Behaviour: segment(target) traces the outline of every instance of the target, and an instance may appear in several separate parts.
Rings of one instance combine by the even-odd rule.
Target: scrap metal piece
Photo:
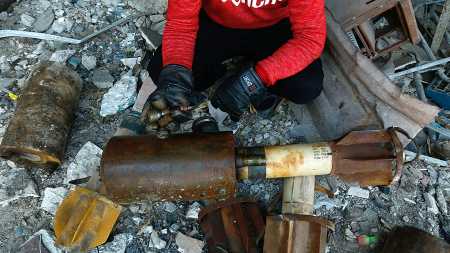
[[[334,230],[334,225],[326,219],[309,215],[303,215],[286,214],[282,215],[272,216],[267,217],[266,233],[265,234],[264,252],[269,253],[324,253],[326,248],[327,235],[328,229]]]
[[[34,70],[27,81],[26,86],[18,100],[14,116],[11,120],[3,138],[0,148],[0,157],[14,161],[20,164],[31,164],[52,167],[56,167],[60,165],[63,157],[68,135],[70,131],[74,116],[74,112],[78,104],[82,82],[78,74],[65,66],[57,63],[43,63]]]
[[[395,253],[399,252],[404,253],[427,253],[431,252],[436,253],[446,253],[450,252],[450,244],[439,238],[433,236],[423,231],[416,228],[410,227],[395,227],[390,233],[381,253]]]
[[[74,252],[87,252],[88,249],[94,248],[106,242],[120,214],[122,207],[94,191],[81,187],[77,187],[72,191],[68,195],[62,202],[58,208],[55,216],[54,227],[56,238],[56,243],[62,246],[66,247]]]
[[[236,190],[236,180],[234,150],[234,140],[232,132],[221,133],[176,135],[165,139],[160,139],[154,136],[130,136],[113,137],[108,143],[103,152],[100,175],[103,183],[102,192],[113,200],[122,203],[127,203],[146,199],[153,200],[192,200],[220,198],[225,199],[233,196]]]
[[[232,199],[204,207],[199,214],[199,223],[205,235],[208,246],[208,252],[215,253],[255,253],[260,252],[258,249],[259,242],[263,239],[265,228],[264,220],[257,204],[255,201],[246,199],[242,200]]]

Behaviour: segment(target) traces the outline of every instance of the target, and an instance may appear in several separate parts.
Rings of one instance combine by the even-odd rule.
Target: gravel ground
[[[138,25],[148,25],[157,32],[161,32],[164,24],[163,15],[166,5],[165,1],[113,0],[94,1],[88,0],[69,1],[55,0],[21,0],[8,12],[0,13],[0,29],[11,29],[35,31],[37,21],[49,7],[55,15],[46,32],[76,38],[80,38],[114,21],[140,11],[153,14],[148,17],[123,25],[104,33],[83,45],[72,45],[28,39],[0,39],[0,82],[13,83],[7,87],[19,94],[26,78],[32,67],[40,61],[48,60],[55,51],[71,49],[75,51],[67,63],[74,66],[84,81],[84,87],[62,166],[54,171],[40,168],[19,168],[12,162],[0,161],[0,252],[15,252],[20,245],[42,228],[52,233],[53,215],[40,208],[46,188],[69,187],[64,181],[69,166],[82,146],[89,141],[102,148],[115,131],[123,112],[104,118],[99,115],[102,96],[108,89],[99,89],[92,82],[93,71],[105,67],[116,81],[130,69],[120,61],[124,58],[136,58],[141,56],[145,43],[138,29]],[[419,162],[406,165],[400,182],[388,188],[376,187],[364,189],[346,184],[333,177],[318,177],[318,182],[336,194],[331,200],[320,193],[316,193],[315,213],[336,222],[336,230],[329,234],[328,252],[371,252],[374,248],[358,245],[356,238],[362,235],[374,235],[381,239],[383,234],[396,225],[407,225],[417,227],[437,236],[450,240],[450,218],[447,208],[450,198],[450,168],[438,168]],[[116,235],[126,235],[127,252],[179,252],[175,237],[179,232],[202,241],[203,237],[196,219],[185,217],[193,202],[148,202],[126,206],[109,241],[120,240]],[[306,133],[298,131],[301,122],[296,121],[294,112],[299,107],[284,102],[277,114],[270,120],[263,120],[254,115],[247,115],[238,125],[235,136],[239,146],[260,146],[304,142]],[[268,181],[245,181],[240,183],[238,195],[256,197],[259,201],[264,209],[278,193],[282,182],[278,180]],[[0,97],[0,137],[2,136],[13,113],[15,105],[3,93]],[[89,64],[83,64],[87,56],[95,56],[95,67],[89,70]],[[354,189],[368,194],[368,198],[352,196]],[[116,252],[107,248],[101,248],[102,252]]]

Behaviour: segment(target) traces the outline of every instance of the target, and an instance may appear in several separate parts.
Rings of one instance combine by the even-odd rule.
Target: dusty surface
[[[53,216],[40,208],[44,190],[49,187],[70,187],[64,183],[67,168],[81,147],[89,141],[102,148],[118,126],[121,113],[104,118],[99,115],[102,96],[108,89],[98,89],[91,81],[93,70],[88,70],[81,62],[82,56],[96,56],[95,68],[107,68],[116,81],[130,69],[121,63],[120,59],[140,56],[144,43],[135,23],[128,23],[105,33],[85,44],[78,46],[27,39],[0,39],[0,81],[7,79],[13,84],[7,87],[20,94],[21,85],[33,65],[40,61],[49,59],[54,51],[69,49],[75,49],[74,57],[69,60],[69,64],[77,65],[76,69],[85,82],[63,165],[55,171],[33,168],[20,169],[11,163],[0,161],[0,234],[0,252],[13,252],[34,233],[41,229],[52,231]],[[371,248],[359,246],[355,240],[358,235],[380,235],[397,225],[408,225],[417,227],[450,241],[450,217],[446,206],[450,200],[450,168],[437,168],[418,161],[406,167],[400,183],[388,188],[373,187],[369,189],[369,199],[348,195],[350,186],[330,177],[319,177],[319,182],[337,194],[333,200],[321,194],[316,195],[316,214],[326,217],[336,223],[336,231],[329,234],[328,252],[370,252]],[[36,1],[22,0],[8,14],[1,13],[0,29],[16,29],[33,31],[34,27],[27,27],[30,19],[22,14],[37,17],[45,11],[42,6],[51,7],[55,15],[55,21],[48,32],[71,37],[79,38],[137,10],[155,14],[149,17],[154,23],[151,27],[160,32],[164,22],[161,22],[166,3],[159,1],[100,1],[80,0],[76,1],[42,0]],[[127,252],[177,252],[176,236],[177,232],[199,239],[204,239],[195,218],[186,218],[190,203],[184,202],[169,203],[165,202],[152,202],[126,206],[112,235],[128,233],[134,237],[128,245]],[[255,146],[304,142],[306,133],[299,131],[302,123],[297,120],[293,111],[300,109],[295,106],[284,104],[279,113],[270,120],[262,120],[253,115],[249,115],[239,123],[235,136],[240,146]],[[240,183],[239,195],[256,197],[264,208],[278,195],[281,180],[267,181],[247,181]],[[0,137],[2,136],[14,110],[15,104],[0,93]],[[152,226],[159,236],[159,241],[150,233],[142,232]],[[143,24],[142,19],[137,24]]]

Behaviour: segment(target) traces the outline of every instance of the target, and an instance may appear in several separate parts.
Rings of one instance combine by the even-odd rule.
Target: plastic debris
[[[356,186],[351,186],[348,191],[347,194],[351,196],[357,197],[365,199],[368,199],[370,195],[370,191],[366,190]]]
[[[103,97],[101,105],[100,115],[103,117],[116,114],[117,112],[122,111],[133,105],[136,98],[137,78],[129,75],[124,75],[113,87],[109,89],[109,90]]]
[[[184,253],[201,253],[204,246],[204,242],[194,238],[185,235],[179,232],[178,232],[175,239],[176,243],[178,247],[178,251]]]
[[[85,178],[91,176],[93,171],[97,170],[100,166],[101,156],[103,151],[97,146],[91,142],[87,142],[78,152],[76,156],[74,161],[68,166],[67,173],[67,177],[65,183],[69,183],[73,180]]]
[[[56,188],[47,188],[44,190],[44,194],[42,202],[40,208],[50,213],[50,214],[55,215],[57,209],[59,205],[63,200],[69,191],[66,188],[62,187],[58,187]]]

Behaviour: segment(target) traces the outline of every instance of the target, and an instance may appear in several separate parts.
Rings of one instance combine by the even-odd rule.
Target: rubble
[[[178,247],[178,251],[182,253],[201,253],[205,243],[204,242],[194,238],[185,235],[179,232],[178,232],[175,238],[175,241]]]
[[[431,193],[426,192],[423,194],[425,201],[425,202],[427,206],[427,210],[434,214],[438,214],[439,212],[435,198],[430,194]]]
[[[35,21],[35,18],[28,14],[22,14],[20,18],[21,18],[21,20],[22,24],[28,27],[34,26],[33,25]]]
[[[91,70],[95,68],[97,63],[97,60],[95,56],[83,55],[82,58],[82,64],[87,70]]]
[[[151,235],[148,246],[150,248],[152,248],[160,250],[165,248],[167,244],[166,241],[162,240],[159,236],[157,231],[153,231],[151,234]]]
[[[126,233],[122,233],[124,234],[119,234],[115,235],[112,241],[105,244],[96,248],[96,249],[91,250],[90,253],[125,253],[128,245],[132,242],[133,238],[134,238],[133,235]]]
[[[186,214],[186,218],[194,219],[198,219],[199,211],[200,213],[201,205],[197,202],[195,202],[189,206]]]
[[[55,17],[54,13],[52,8],[48,8],[48,9],[38,16],[34,24],[33,25],[34,31],[39,32],[44,32],[48,30],[52,25],[54,21]]]
[[[351,196],[357,197],[365,199],[368,199],[370,195],[370,191],[366,190],[356,186],[351,186],[348,191],[347,194]]]
[[[36,185],[30,177],[25,169],[21,168],[17,168],[14,163],[8,161],[10,169],[0,171],[0,207],[8,205],[12,202],[22,198],[35,197],[33,198],[40,197],[36,191]]]
[[[57,209],[59,205],[63,200],[69,191],[66,188],[62,187],[58,187],[56,188],[47,188],[44,190],[43,197],[40,208],[44,210],[53,215],[55,215]]]
[[[86,178],[92,175],[93,171],[98,170],[100,166],[102,151],[100,148],[91,142],[87,142],[80,150],[75,157],[75,160],[68,166],[67,171],[67,176],[64,181],[69,184],[73,180],[79,179]]]
[[[103,117],[116,114],[116,113],[124,110],[132,106],[136,98],[137,79],[135,77],[125,74],[120,80],[115,83],[113,87],[109,89],[107,93],[103,97],[100,111],[100,115]]]
[[[51,56],[49,60],[54,62],[65,63],[71,56],[75,54],[75,52],[77,51],[68,49],[69,50],[61,50],[54,52]]]
[[[92,77],[92,81],[97,88],[102,89],[110,88],[112,87],[114,83],[114,79],[111,75],[109,71],[106,69],[95,69],[93,72]]]
[[[62,253],[63,251],[56,245],[55,241],[54,236],[50,234],[51,233],[46,230],[42,229],[37,232],[29,239],[23,244],[19,247],[23,253],[28,252],[29,252],[30,249],[26,247],[28,242],[29,242],[34,239],[37,238],[48,251],[50,253]],[[43,251],[41,252],[47,252],[42,249],[39,249]]]

